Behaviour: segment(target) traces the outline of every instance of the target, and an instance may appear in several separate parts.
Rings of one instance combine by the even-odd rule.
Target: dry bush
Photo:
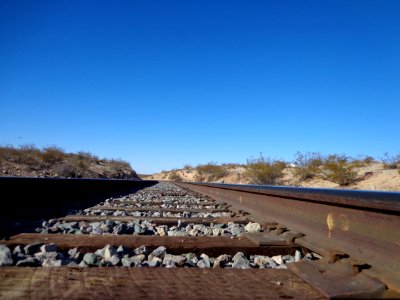
[[[0,161],[11,161],[17,151],[14,147],[10,145],[5,145],[7,146],[1,146],[0,149]]]
[[[366,155],[362,156],[361,157],[361,161],[368,165],[369,164],[376,162],[376,159],[374,157]]]
[[[107,161],[110,167],[115,170],[118,171],[122,171],[127,169],[131,169],[130,163],[121,159],[108,159]]]
[[[33,144],[26,144],[24,145],[20,145],[18,149],[14,147],[14,151],[12,151],[12,156],[10,160],[16,163],[23,164],[30,166],[37,166],[41,164],[42,163],[41,156],[41,151]]]
[[[27,144],[16,148],[12,146],[0,146],[0,163],[9,162],[15,164],[20,164],[25,169],[33,171],[39,171],[43,170],[55,172],[61,177],[80,177],[84,176],[95,177],[102,176],[115,178],[138,177],[132,169],[129,163],[120,159],[103,159],[101,164],[98,157],[88,152],[78,152],[77,154],[65,153],[64,150],[56,146],[47,147],[42,150],[38,149],[34,144]],[[104,166],[103,170],[98,170],[98,167],[91,169],[96,163]],[[97,174],[96,170],[103,173]]]
[[[350,165],[355,168],[359,168],[366,167],[367,165],[366,163],[360,160],[356,159],[357,160],[353,160],[349,162]]]
[[[198,173],[196,173],[193,178],[194,181],[197,182],[202,182],[206,181],[206,177],[205,176]]]
[[[101,161],[98,156],[95,155],[89,152],[81,151],[79,151],[76,155],[78,159],[79,159],[83,161],[90,162],[97,162]]]
[[[262,185],[274,185],[281,184],[281,180],[283,176],[283,171],[286,167],[286,163],[282,161],[274,160],[269,159],[264,157],[260,153],[260,157],[255,159],[251,159],[247,160],[246,171],[244,175],[246,176],[250,183]]]
[[[169,177],[169,180],[177,182],[179,182],[183,181],[183,179],[180,174],[179,174],[175,171],[174,171],[170,173],[168,179]]]
[[[223,177],[228,175],[229,173],[225,167],[212,162],[210,162],[206,164],[201,164],[196,167],[197,174],[195,176],[195,181],[214,181],[223,178]]]
[[[341,186],[346,186],[355,182],[357,178],[357,173],[353,169],[355,168],[349,162],[349,158],[343,155],[329,155],[325,160],[322,169],[323,177],[327,180],[337,183]]]
[[[183,167],[184,170],[189,170],[193,168],[193,166],[189,164],[185,164]]]
[[[295,156],[295,160],[292,162],[295,166],[293,170],[293,174],[301,180],[306,180],[314,178],[320,174],[320,168],[323,164],[323,159],[320,153],[312,153],[310,152],[303,154],[301,152],[297,152]]]
[[[54,166],[54,170],[58,175],[58,177],[72,178],[76,178],[80,177],[80,172],[79,167],[77,167],[74,163],[68,162],[64,162]]]
[[[244,167],[244,165],[243,164],[235,163],[223,163],[222,166],[229,169],[232,169],[240,167]]]
[[[370,164],[374,162],[375,162],[375,160],[372,156],[360,155],[355,158],[353,158],[349,159],[349,163],[354,167],[356,168],[365,167]]]
[[[387,153],[385,153],[383,158],[382,159],[383,164],[385,169],[396,169],[399,167],[400,163],[400,154],[394,155],[390,155]]]
[[[45,148],[44,148],[41,154],[41,158],[42,158],[44,162],[52,164],[63,161],[65,159],[66,155],[63,149],[59,147],[53,146]]]
[[[71,165],[73,165],[79,169],[84,171],[89,169],[90,163],[90,161],[86,159],[79,156],[72,156],[68,159]]]

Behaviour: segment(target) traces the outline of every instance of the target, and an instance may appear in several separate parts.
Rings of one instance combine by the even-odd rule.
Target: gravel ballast
[[[242,252],[238,252],[234,255],[223,254],[216,257],[211,257],[204,253],[200,255],[190,252],[177,255],[168,253],[168,249],[162,245],[151,251],[143,245],[135,249],[128,249],[122,246],[107,245],[103,248],[97,250],[93,253],[82,253],[76,248],[69,249],[68,251],[58,251],[56,245],[52,244],[32,244],[24,247],[16,246],[13,250],[5,245],[0,245],[0,256],[1,266],[57,267],[61,266],[80,267],[164,267],[168,268],[181,267],[212,268],[235,268],[240,269],[261,268],[287,269],[286,265],[298,261],[315,259],[319,256],[309,253],[303,256],[298,249],[294,255],[277,255],[272,257],[261,255],[253,255],[247,256]]]

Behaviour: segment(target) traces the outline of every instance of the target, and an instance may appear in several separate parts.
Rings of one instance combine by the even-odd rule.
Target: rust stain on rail
[[[400,203],[396,202],[396,193],[389,203],[370,199],[370,207],[366,206],[368,202],[358,194],[353,200],[349,198],[352,194],[347,192],[344,201],[340,196],[329,195],[329,201],[319,200],[313,194],[309,202],[300,191],[292,195],[292,199],[286,190],[283,197],[267,191],[260,191],[256,188],[242,187],[236,188],[229,185],[203,184],[177,183],[183,187],[188,188],[206,195],[214,197],[218,201],[223,201],[231,204],[233,208],[248,211],[254,220],[263,223],[277,222],[283,226],[297,230],[305,234],[305,239],[301,238],[295,241],[318,253],[328,256],[332,253],[342,253],[356,260],[361,261],[373,266],[368,270],[368,274],[383,281],[391,288],[400,292],[400,230],[400,220],[398,208]],[[389,209],[392,202],[394,207]]]

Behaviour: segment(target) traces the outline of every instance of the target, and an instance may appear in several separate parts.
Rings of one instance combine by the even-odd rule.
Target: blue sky
[[[394,154],[400,152],[400,1],[172,1],[36,1],[2,0],[0,4],[0,145],[33,143],[40,147],[57,145],[69,152],[89,151],[100,156],[125,159],[140,173],[149,173],[181,166],[209,162],[243,162],[262,151],[266,156],[291,160],[296,151],[319,151],[323,153],[367,154],[380,157],[386,152]]]

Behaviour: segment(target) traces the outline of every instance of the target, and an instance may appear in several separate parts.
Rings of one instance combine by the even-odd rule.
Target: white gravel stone
[[[118,255],[116,254],[112,255],[108,260],[111,264],[111,265],[115,266],[119,264],[121,260],[120,259]]]
[[[117,252],[117,250],[114,246],[108,245],[107,244],[104,248],[104,252],[103,257],[106,261],[110,260]]]
[[[62,265],[62,261],[60,260],[55,260],[51,258],[48,258],[44,260],[42,264],[43,267],[60,267]]]
[[[150,261],[154,260],[152,259],[156,257],[163,259],[164,256],[166,252],[166,247],[162,246],[157,247],[154,251],[149,254],[148,259]]]
[[[212,232],[213,232],[213,236],[219,236],[223,234],[224,230],[223,228],[214,228]]]
[[[225,254],[218,256],[215,260],[213,267],[214,268],[224,267],[225,265],[226,264],[231,261],[232,256]]]
[[[200,255],[200,259],[201,258],[197,263],[197,266],[200,268],[210,268],[210,261],[209,256],[203,253],[203,254]]]
[[[186,257],[181,255],[177,255],[165,254],[164,257],[163,261],[163,265],[170,266],[176,266],[180,267],[184,265],[187,259]]]
[[[283,263],[282,255],[276,255],[278,256],[273,256],[271,257],[273,261],[275,261],[276,264],[280,265],[284,264]]]
[[[300,261],[302,257],[301,256],[301,252],[298,250],[296,250],[295,253],[295,257],[294,258],[295,262],[296,262]]]
[[[145,259],[145,254],[137,254],[139,255],[132,256],[130,259],[134,264],[136,266],[140,265]]]
[[[261,225],[258,223],[254,223],[250,222],[245,226],[245,230],[248,232],[252,233],[261,231]]]
[[[133,261],[128,258],[124,257],[121,260],[122,266],[126,267],[130,267],[134,264]]]
[[[10,250],[7,246],[3,245],[0,245],[0,266],[8,266],[13,264],[13,262],[12,255]]]
[[[274,268],[277,266],[274,260],[267,256],[256,255],[254,258],[254,262],[257,266],[261,267],[265,267]]]
[[[250,263],[248,259],[246,258],[242,252],[237,252],[232,259],[233,262],[232,265],[233,268],[242,269],[249,269],[250,267]]]
[[[92,266],[98,265],[99,260],[100,262],[101,256],[98,255],[94,253],[86,253],[83,258],[83,263],[84,261],[87,265]]]

